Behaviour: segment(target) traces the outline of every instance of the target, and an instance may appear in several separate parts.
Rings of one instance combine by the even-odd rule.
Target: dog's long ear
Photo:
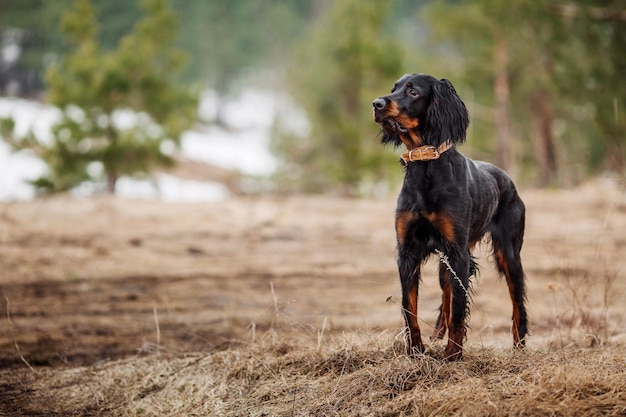
[[[422,120],[423,126],[422,134],[425,143],[436,146],[448,140],[454,143],[461,143],[465,141],[466,137],[466,133],[469,123],[469,115],[466,107],[457,94],[449,80],[445,79],[439,81],[434,83],[431,88],[431,102],[427,110],[425,120]]]

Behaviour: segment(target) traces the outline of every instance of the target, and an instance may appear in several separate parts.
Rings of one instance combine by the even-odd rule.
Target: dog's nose
[[[383,109],[386,105],[386,101],[385,100],[381,98],[378,98],[373,101],[373,106],[374,108],[379,110]]]

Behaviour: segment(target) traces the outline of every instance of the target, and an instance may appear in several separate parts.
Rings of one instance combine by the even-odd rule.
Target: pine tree
[[[305,190],[316,192],[339,184],[347,194],[356,193],[359,186],[365,182],[376,182],[388,176],[383,172],[390,160],[397,163],[397,157],[383,153],[376,137],[377,127],[371,118],[371,101],[386,91],[401,74],[402,54],[400,48],[384,30],[393,2],[381,0],[365,2],[355,0],[341,0],[332,3],[329,10],[312,29],[312,34],[297,47],[289,75],[289,92],[294,99],[305,111],[312,127],[307,135],[276,135],[273,144],[276,152],[285,162],[284,170],[290,178],[297,176]]]
[[[53,128],[53,141],[47,144],[31,136],[13,141],[16,148],[32,148],[47,163],[49,170],[47,175],[35,181],[35,186],[48,191],[59,191],[71,189],[84,181],[105,182],[108,192],[115,192],[117,180],[124,175],[146,175],[155,167],[171,164],[174,160],[164,151],[165,143],[178,144],[181,133],[195,122],[197,103],[197,94],[172,82],[172,75],[181,70],[185,61],[183,53],[173,47],[178,28],[175,16],[165,0],[145,0],[141,3],[144,14],[130,33],[122,38],[116,49],[105,51],[99,43],[96,14],[90,0],[77,0],[74,9],[64,15],[61,25],[61,31],[71,44],[72,49],[47,71],[48,101],[61,109],[62,118]]]
[[[619,3],[601,6],[594,0],[578,0],[560,4],[546,0],[527,1],[478,0],[471,2],[434,2],[426,9],[437,41],[445,40],[451,43],[461,57],[466,84],[474,89],[489,124],[493,124],[496,147],[505,153],[504,133],[510,132],[509,145],[520,144],[518,155],[523,158],[523,168],[541,185],[575,182],[586,176],[591,168],[602,167],[623,174],[626,164],[626,124],[622,115],[626,102],[622,71],[626,62],[626,19]],[[517,164],[513,163],[515,151],[507,157],[496,158],[497,163],[508,170]],[[482,136],[491,139],[491,134]]]

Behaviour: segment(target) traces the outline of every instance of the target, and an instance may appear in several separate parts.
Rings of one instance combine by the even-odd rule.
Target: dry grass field
[[[572,190],[521,190],[527,206],[527,228],[523,259],[527,275],[531,334],[526,351],[513,351],[510,330],[511,309],[506,286],[492,268],[487,242],[480,247],[481,274],[474,284],[475,292],[464,360],[454,363],[442,362],[443,342],[427,342],[428,354],[412,359],[404,354],[393,228],[394,198],[353,200],[328,197],[236,197],[219,203],[185,204],[138,201],[110,198],[80,199],[64,197],[0,205],[0,416],[341,416],[538,415],[626,415],[626,192],[618,185],[598,181]],[[441,295],[436,274],[437,258],[428,263],[420,291],[420,314],[425,335],[431,333]]]

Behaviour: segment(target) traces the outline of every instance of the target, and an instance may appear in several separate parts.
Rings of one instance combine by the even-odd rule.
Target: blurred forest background
[[[112,192],[119,176],[150,172],[154,167],[175,163],[167,149],[178,144],[180,133],[199,124],[224,123],[218,110],[215,120],[198,120],[195,112],[201,92],[212,89],[225,102],[251,88],[281,92],[305,115],[307,122],[298,129],[278,113],[273,124],[271,147],[280,164],[273,179],[279,189],[314,191],[336,190],[359,195],[398,179],[397,154],[378,143],[377,128],[371,118],[371,101],[389,90],[394,81],[404,73],[419,72],[450,79],[469,108],[472,121],[464,154],[498,164],[524,184],[547,186],[571,185],[607,171],[623,180],[626,160],[626,81],[626,1],[542,0],[411,1],[407,0],[231,0],[227,1],[161,0],[0,0],[0,94],[38,99],[59,107],[63,112],[62,120],[54,127],[54,143],[44,144],[34,136],[14,137],[11,120],[2,121],[2,135],[16,150],[30,148],[46,161],[50,172],[36,183],[41,189],[66,190],[86,180],[103,181]],[[130,128],[121,128],[115,113],[129,110],[138,115]]]

